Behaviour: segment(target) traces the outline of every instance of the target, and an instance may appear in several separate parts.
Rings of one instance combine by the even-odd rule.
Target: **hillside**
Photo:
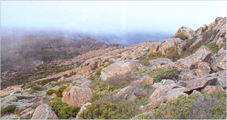
[[[13,66],[5,69],[9,71],[1,72],[2,78],[1,86],[6,89],[1,90],[1,102],[2,106],[1,115],[3,119],[11,118],[38,119],[119,119],[226,119],[226,18],[218,17],[215,21],[208,25],[204,25],[196,30],[193,30],[185,26],[180,27],[173,37],[162,41],[149,41],[140,43],[132,46],[122,47],[105,43],[98,43],[90,38],[85,38],[81,40],[75,40],[68,38],[63,38],[58,42],[54,41],[43,44],[35,44],[22,47],[33,52],[29,53],[15,50],[4,49],[10,53],[21,57],[15,60],[25,59],[31,54],[36,57],[32,60],[42,61],[47,64],[36,64],[35,71],[30,74],[25,73],[21,75],[19,71],[15,72]],[[50,60],[36,55],[38,51],[52,55]],[[5,60],[6,67],[8,60]],[[14,63],[14,58],[10,61]],[[13,40],[13,38],[4,38],[9,39]],[[13,44],[11,48],[15,48]],[[26,53],[23,57],[22,53]],[[81,51],[76,48],[81,48]],[[17,69],[22,71],[22,68]]]

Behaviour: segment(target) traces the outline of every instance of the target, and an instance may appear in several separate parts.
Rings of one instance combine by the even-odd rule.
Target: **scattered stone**
[[[195,73],[189,69],[182,69],[181,73],[178,75],[178,79],[181,80],[185,81],[189,81],[196,78],[195,74],[194,76]]]
[[[206,62],[202,62],[198,63],[198,69],[195,70],[196,75],[199,77],[207,76],[211,71],[209,64]]]
[[[147,105],[146,105],[149,110],[153,110],[153,109],[158,107],[161,103],[163,103],[167,101],[167,98],[164,96],[161,97],[155,100]]]

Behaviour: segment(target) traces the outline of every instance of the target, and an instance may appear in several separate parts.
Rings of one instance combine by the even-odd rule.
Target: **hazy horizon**
[[[204,24],[209,24],[214,21],[218,17],[226,17],[226,1],[1,1],[1,36],[12,36],[35,35],[46,35],[48,36],[53,35],[71,37],[77,37],[82,34],[93,37],[95,36],[98,41],[105,41],[107,40],[101,40],[102,37],[115,36],[114,39],[110,38],[108,42],[112,43],[129,44],[128,36],[124,38],[122,37],[134,34],[133,41],[138,40],[138,42],[149,40],[157,40],[166,39],[170,36],[173,36],[178,29],[182,26],[188,27],[196,30]],[[136,34],[141,37],[136,38]],[[149,37],[145,40],[146,36]]]

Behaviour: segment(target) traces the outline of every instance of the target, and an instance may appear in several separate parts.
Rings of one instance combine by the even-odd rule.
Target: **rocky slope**
[[[186,27],[181,27],[172,38],[159,42],[154,42],[148,41],[135,45],[121,48],[119,47],[112,47],[91,51],[68,60],[59,60],[55,62],[54,66],[59,66],[65,68],[61,71],[29,83],[22,84],[16,87],[12,86],[2,90],[0,95],[5,97],[1,98],[2,110],[2,118],[36,118],[40,119],[44,118],[53,119],[59,118],[64,119],[70,118],[83,119],[93,119],[97,118],[104,119],[172,119],[176,118],[181,119],[187,118],[192,119],[198,118],[203,119],[213,118],[214,119],[226,119],[226,24],[226,18],[215,18],[215,22],[208,25],[204,25],[195,31]]]

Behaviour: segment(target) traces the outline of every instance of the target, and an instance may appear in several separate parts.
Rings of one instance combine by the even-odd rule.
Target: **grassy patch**
[[[168,69],[164,68],[159,68],[161,69],[156,69],[148,71],[138,71],[137,74],[140,75],[147,75],[153,78],[154,78],[154,83],[160,82],[162,79],[177,79],[177,78],[180,73],[182,71],[175,68],[166,68]]]
[[[141,60],[141,62],[142,64],[146,66],[147,66],[151,63],[149,63],[149,59],[145,58],[147,59]]]

